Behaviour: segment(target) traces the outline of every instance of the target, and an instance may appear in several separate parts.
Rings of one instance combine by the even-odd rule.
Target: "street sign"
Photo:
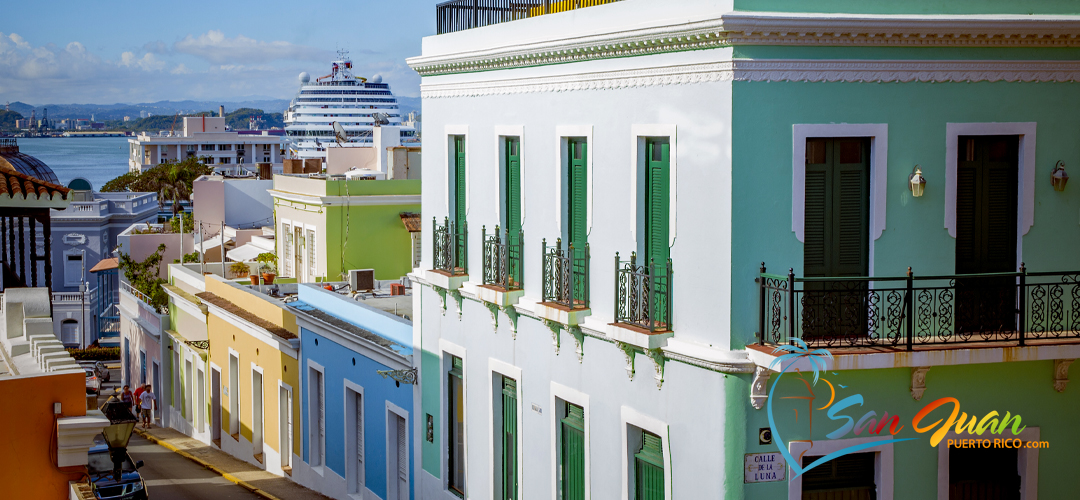
[[[778,452],[771,453],[755,453],[745,454],[744,465],[744,483],[751,483],[781,481],[785,480],[786,464],[782,455]]]

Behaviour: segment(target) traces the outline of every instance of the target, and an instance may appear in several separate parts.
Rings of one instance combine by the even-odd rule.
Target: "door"
[[[949,500],[1019,500],[1021,496],[1021,477],[1018,471],[1018,451],[1014,449],[999,448],[975,449],[949,448]]]
[[[506,237],[507,253],[503,258],[507,259],[503,264],[508,274],[507,278],[508,288],[520,288],[522,279],[521,258],[517,245],[521,243],[521,177],[520,154],[520,139],[516,137],[506,137],[505,148],[506,155],[504,180],[505,184],[505,201],[503,227],[503,233],[500,238]]]
[[[643,308],[649,319],[654,321],[658,327],[670,327],[667,298],[670,252],[670,156],[669,138],[647,138],[646,143],[646,153],[645,234],[646,238],[643,264],[652,278],[644,281],[641,295],[648,301]]]
[[[278,417],[279,427],[279,436],[281,464],[282,468],[287,470],[291,468],[292,442],[292,414],[291,409],[292,405],[291,396],[291,391],[284,387],[279,387],[279,413]]]
[[[958,140],[956,215],[956,274],[1008,273],[1017,271],[1017,193],[1019,136],[960,136]],[[1016,324],[1016,282],[1014,277],[957,278],[956,306],[957,332],[962,335],[977,333],[988,335],[992,332],[1014,331]]]
[[[806,145],[804,225],[804,276],[809,277],[856,277],[869,275],[869,203],[870,151],[868,138],[809,138]],[[867,332],[867,283],[863,281],[833,281],[822,283],[804,283],[804,295],[802,304],[803,336],[812,338],[864,336]]]
[[[130,339],[125,336],[124,340],[123,377],[122,377],[124,385],[134,386],[135,385],[131,379],[131,366]]]
[[[587,143],[585,138],[568,138],[568,145],[569,163],[567,173],[568,177],[567,208],[567,243],[569,250],[571,271],[574,275],[572,295],[575,303],[584,303],[586,286],[585,264],[588,229],[588,200]]]
[[[503,377],[502,400],[502,458],[501,462],[502,468],[502,490],[501,500],[518,500],[518,485],[517,412],[517,384],[514,379]]]
[[[193,387],[194,394],[196,395],[197,401],[194,410],[195,417],[197,428],[199,433],[205,432],[205,422],[206,406],[205,395],[206,387],[204,370],[201,368],[196,371],[196,380],[197,386]]]
[[[221,377],[220,370],[216,369],[211,369],[211,438],[213,443],[220,447],[222,424],[221,411],[222,413],[221,400]]]
[[[662,441],[659,436],[642,430],[642,446],[635,454],[634,472],[635,476],[635,500],[664,500],[665,496],[664,467],[662,451]]]
[[[66,346],[77,346],[80,344],[79,340],[79,326],[76,320],[67,319],[62,321],[61,326],[61,335],[62,343]]]
[[[363,396],[357,392],[353,392],[355,408],[354,424],[355,428],[354,430],[356,441],[355,445],[356,449],[355,464],[356,472],[354,476],[354,485],[356,493],[363,493],[365,486],[365,458],[364,435]]]
[[[453,223],[452,234],[451,236],[454,240],[456,260],[453,264],[455,268],[464,268],[465,250],[466,243],[464,237],[458,237],[463,231],[466,223],[467,203],[467,185],[465,141],[465,136],[454,136],[453,141],[454,146],[453,165],[454,178],[453,183],[453,199],[454,205],[451,219]]]
[[[853,453],[839,457],[817,466],[803,475],[802,500],[876,500],[876,453]],[[821,456],[809,456],[801,458],[804,466],[816,461]]]
[[[408,459],[408,436],[406,420],[396,413],[388,412],[387,429],[389,436],[389,444],[387,465],[388,469],[388,499],[395,500],[409,500]]]
[[[256,460],[263,463],[264,443],[264,403],[263,380],[263,373],[256,371],[252,371],[252,392],[251,396],[252,406],[252,439],[253,455]]]
[[[303,227],[297,226],[293,228],[294,233],[293,237],[294,247],[294,275],[298,281],[303,282],[304,272],[305,268],[303,264],[304,250],[304,244]]]
[[[561,488],[562,500],[585,500],[585,462],[584,445],[585,441],[584,428],[584,411],[582,407],[571,403],[566,403],[566,414],[561,420],[561,460],[559,473],[561,481]]]

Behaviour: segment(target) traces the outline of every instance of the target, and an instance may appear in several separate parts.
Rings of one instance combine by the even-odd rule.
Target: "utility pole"
[[[200,247],[199,251],[200,273],[205,274],[204,242],[203,233],[203,222],[199,220],[199,235],[198,233],[200,244],[199,242]]]
[[[219,232],[220,240],[220,255],[221,275],[224,279],[226,275],[225,268],[225,244],[224,223],[222,220],[220,227],[220,234]]]
[[[85,279],[85,257],[86,253],[83,249],[81,259],[81,277],[80,282],[81,314],[81,319],[79,323],[80,331],[80,343],[82,348],[87,347],[86,338],[86,328],[85,324],[86,316],[85,306],[88,284]]]

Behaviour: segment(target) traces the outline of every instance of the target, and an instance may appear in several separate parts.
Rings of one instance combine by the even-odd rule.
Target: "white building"
[[[183,117],[183,131],[161,135],[150,135],[144,132],[129,140],[129,170],[140,171],[170,161],[180,161],[189,157],[195,157],[216,168],[227,170],[236,170],[241,167],[254,171],[259,163],[269,163],[275,171],[280,172],[282,167],[282,154],[283,136],[271,135],[268,130],[250,134],[227,130],[224,117]]]
[[[724,444],[740,418],[726,409],[727,392],[745,390],[745,376],[754,369],[745,352],[732,350],[728,327],[730,281],[727,188],[730,184],[729,123],[732,83],[712,80],[674,88],[648,76],[676,64],[708,64],[730,57],[730,49],[601,57],[605,46],[632,30],[657,30],[715,10],[710,1],[626,1],[424,38],[423,53],[407,62],[422,75],[423,135],[427,140],[423,172],[423,257],[415,274],[415,348],[425,350],[423,411],[433,423],[416,431],[429,437],[417,449],[426,464],[418,479],[421,498],[661,498],[721,498],[728,489],[724,472],[742,468],[728,459]]]

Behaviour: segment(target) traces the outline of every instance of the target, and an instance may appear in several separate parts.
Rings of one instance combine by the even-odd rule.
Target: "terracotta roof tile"
[[[13,197],[20,195],[25,199],[28,194],[36,194],[40,197],[52,197],[58,194],[64,199],[70,190],[67,188],[53,183],[40,180],[13,170],[9,168],[0,169],[0,195],[7,195]]]
[[[407,212],[402,212],[400,217],[407,230],[410,232],[422,232],[420,214]]]

